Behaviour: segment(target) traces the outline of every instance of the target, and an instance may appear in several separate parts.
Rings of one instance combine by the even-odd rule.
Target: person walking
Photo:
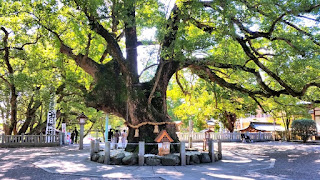
[[[118,149],[119,138],[120,136],[119,130],[116,130],[114,135],[115,143],[115,149]]]
[[[71,144],[73,144],[74,143],[75,133],[76,132],[72,131],[71,136]]]
[[[127,135],[126,130],[123,130],[122,134],[121,132],[121,138],[122,146],[123,150],[126,146]]]
[[[108,134],[108,141],[111,142],[113,135],[113,131],[112,130],[114,129],[110,128]]]
[[[75,135],[75,139],[74,143],[76,144],[77,142],[79,131],[78,133],[76,126],[74,131]]]

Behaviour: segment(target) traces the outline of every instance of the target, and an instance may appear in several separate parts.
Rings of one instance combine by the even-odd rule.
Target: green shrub
[[[304,143],[306,142],[309,137],[317,134],[317,130],[315,121],[313,120],[305,119],[301,119],[299,120],[295,120],[293,121],[291,126],[293,135],[297,135],[301,137]]]

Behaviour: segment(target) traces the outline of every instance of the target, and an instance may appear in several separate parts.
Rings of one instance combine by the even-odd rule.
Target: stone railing
[[[105,146],[104,150],[101,149],[99,141],[91,140],[90,153],[90,160],[95,161],[100,163],[118,165],[124,164],[125,165],[133,165],[137,164],[140,166],[148,165],[152,166],[159,165],[171,166],[180,165],[182,166],[194,164],[214,162],[222,159],[222,145],[221,140],[214,141],[209,139],[208,146],[208,150],[205,152],[201,150],[196,152],[196,149],[191,150],[185,146],[185,142],[174,143],[170,143],[170,145],[178,145],[179,149],[179,153],[176,153],[163,156],[159,156],[154,154],[145,154],[145,150],[146,146],[151,145],[158,145],[158,143],[145,143],[143,140],[138,143],[127,143],[129,144],[138,146],[138,154],[132,153],[127,156],[123,153],[117,154],[111,157],[111,142],[105,142]],[[192,152],[191,154],[188,152]]]
[[[250,137],[250,140],[254,142],[263,141],[268,141],[273,140],[273,138],[272,133],[266,133],[262,132],[254,133],[218,133],[210,132],[210,138],[214,140],[220,140],[224,142],[240,142],[242,141],[241,134],[245,134],[246,136]],[[189,133],[182,133],[178,132],[177,134],[179,138],[180,141],[189,141],[191,136],[191,141],[194,142],[203,142],[205,138],[205,133],[192,133],[190,137]]]
[[[19,135],[8,135],[2,134],[0,137],[0,147],[34,147],[53,146],[58,146],[62,144],[62,134],[58,135],[41,135],[43,134],[37,135],[23,135],[25,134]]]

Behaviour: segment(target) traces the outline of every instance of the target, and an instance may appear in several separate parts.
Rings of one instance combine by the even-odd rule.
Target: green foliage
[[[294,120],[291,125],[292,131],[293,134],[296,135],[300,136],[303,140],[304,144],[306,142],[309,137],[317,134],[317,129],[316,124],[314,120],[306,119],[302,119],[298,120]]]
[[[309,118],[311,117],[308,111],[309,111],[309,104],[302,103],[304,102],[300,100],[300,99],[285,95],[281,95],[280,97],[276,97],[269,99],[263,99],[262,103],[261,103],[264,108],[265,111],[270,113],[273,117],[276,122],[283,125],[287,131],[288,130],[289,130],[290,125],[292,121],[292,120],[297,119],[305,118]]]
[[[56,32],[65,44],[71,48],[74,54],[85,54],[100,65],[115,61],[108,53],[104,59],[100,59],[109,45],[103,37],[91,29],[88,15],[98,21],[125,52],[125,39],[121,37],[125,26],[136,26],[139,41],[144,39],[144,29],[153,29],[155,33],[153,43],[159,44],[148,54],[144,64],[148,66],[158,62],[160,57],[171,57],[170,61],[180,61],[181,68],[192,67],[189,60],[199,59],[194,65],[204,65],[228,83],[247,89],[250,94],[256,91],[266,92],[254,74],[243,70],[242,67],[251,68],[260,75],[263,82],[274,92],[285,88],[272,74],[278,77],[293,90],[286,88],[282,93],[287,94],[304,89],[306,84],[313,85],[319,83],[320,68],[319,55],[319,41],[320,37],[318,1],[299,1],[295,0],[285,1],[266,0],[246,1],[227,0],[223,1],[195,1],[177,0],[176,4],[179,9],[178,20],[174,26],[168,22],[174,18],[170,13],[171,8],[165,6],[166,1],[148,0],[123,1],[119,0],[60,0],[37,1],[25,0],[19,1],[7,0],[0,3],[0,25],[9,30],[9,47],[16,47],[26,43],[33,42],[41,35],[36,45],[25,45],[22,51],[12,48],[10,52],[10,61],[14,70],[14,75],[8,75],[3,58],[3,50],[0,54],[0,76],[13,82],[18,92],[18,118],[21,126],[25,118],[25,113],[31,98],[42,103],[41,107],[37,110],[34,120],[36,125],[44,122],[50,93],[61,85],[66,84],[62,92],[57,95],[57,108],[61,111],[63,120],[70,125],[76,125],[75,115],[83,111],[90,116],[92,123],[103,121],[103,114],[87,108],[84,103],[89,91],[101,89],[90,102],[121,105],[128,99],[125,74],[115,73],[113,68],[100,69],[102,76],[95,80],[83,71],[75,61],[60,52],[61,41],[55,36]],[[175,80],[171,81],[168,90],[168,111],[174,120],[183,120],[185,125],[189,119],[193,119],[197,131],[205,128],[205,120],[213,118],[226,122],[221,115],[224,111],[236,113],[237,117],[243,117],[257,108],[255,101],[247,94],[228,89],[222,88],[217,81],[208,82],[208,76],[203,72],[187,70],[179,75],[180,82],[187,93],[183,93]],[[268,100],[257,95],[257,99],[267,112],[271,112],[276,119],[282,119],[287,128],[294,117],[308,117],[307,108],[296,104],[301,100],[311,101],[320,98],[319,88],[310,87],[304,96],[297,93],[295,98],[278,94]],[[8,117],[9,92],[7,84],[1,83],[0,90],[1,111]],[[246,53],[237,39],[246,39],[256,33],[267,34],[273,32],[263,37],[253,38],[245,42],[249,49]],[[139,78],[142,82],[154,79],[155,69],[151,69],[152,73],[148,72]],[[262,63],[258,66],[247,53],[251,53]],[[169,47],[160,47],[170,37],[173,41]],[[217,67],[214,63],[221,63],[225,65],[237,66],[237,68]],[[135,6],[135,19],[128,14]],[[159,98],[165,94],[154,93],[155,98]],[[90,48],[86,48],[91,33]],[[243,27],[236,23],[235,19],[239,20]],[[262,66],[273,72],[269,74]],[[137,95],[142,97],[146,91]],[[113,89],[117,85],[117,94]],[[112,81],[119,77],[119,82]],[[3,35],[2,31],[0,35],[2,41]]]
[[[190,119],[194,122],[195,130],[198,131],[205,129],[207,126],[205,121],[213,118],[218,120],[226,125],[228,123],[223,115],[224,112],[226,111],[235,113],[238,118],[247,116],[246,114],[254,113],[257,107],[256,103],[247,95],[226,89],[221,87],[216,84],[209,83],[193,75],[190,75],[189,72],[185,72],[183,75],[179,75],[181,83],[185,89],[183,90],[189,93],[185,95],[181,90],[176,81],[177,80],[172,80],[168,90],[168,101],[167,99],[168,109],[169,113],[174,120],[182,120],[184,125],[187,126]]]

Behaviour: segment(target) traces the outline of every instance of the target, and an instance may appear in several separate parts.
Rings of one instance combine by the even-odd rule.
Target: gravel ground
[[[320,145],[310,145],[298,143],[278,142],[268,142],[266,143],[260,143],[240,144],[236,145],[233,143],[230,144],[226,143],[223,144],[223,149],[227,152],[232,152],[242,157],[264,161],[271,160],[270,167],[265,167],[252,171],[249,170],[245,177],[250,177],[256,179],[275,179],[310,180],[320,180]]]
[[[102,178],[92,177],[88,176],[88,177],[73,175],[66,175],[51,173],[47,172],[40,168],[37,167],[32,163],[49,158],[53,156],[60,156],[68,154],[69,157],[73,153],[78,153],[77,146],[66,146],[64,147],[53,147],[47,148],[49,147],[37,148],[0,148],[0,179],[3,180],[58,180],[56,179],[63,180],[107,180],[111,178]],[[161,178],[140,178],[141,180],[145,180],[149,179],[154,180],[161,180]],[[118,179],[123,179],[119,177]]]
[[[280,179],[293,180],[312,180],[320,179],[320,145],[307,145],[298,143],[276,142],[266,142],[264,143],[223,143],[223,160],[212,164],[206,164],[195,166],[175,167],[181,178],[178,177],[178,174],[173,174],[164,179],[200,179],[195,177],[205,177],[201,179],[247,179],[248,180],[257,179],[269,179],[276,180]],[[54,173],[50,173],[32,164],[50,158],[65,156],[71,156],[82,153],[75,144],[74,146],[33,148],[0,148],[0,179],[4,180],[15,179],[29,180],[30,179],[48,180],[65,179],[79,179],[83,180],[90,179],[96,180],[101,179],[109,179],[89,176],[69,175],[65,175]],[[139,178],[144,179],[158,180],[162,178]],[[87,149],[84,153],[88,153],[88,146]],[[120,177],[115,179],[122,179]]]

